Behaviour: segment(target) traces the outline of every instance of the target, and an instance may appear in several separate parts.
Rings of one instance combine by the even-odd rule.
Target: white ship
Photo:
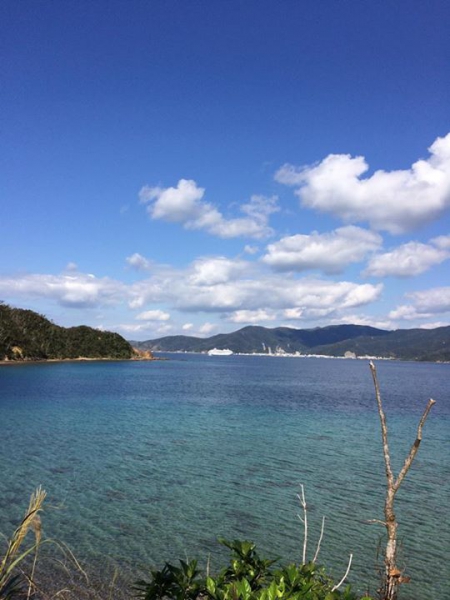
[[[208,355],[213,356],[228,356],[234,354],[232,353],[234,352],[229,349],[220,349],[214,348],[208,351]]]

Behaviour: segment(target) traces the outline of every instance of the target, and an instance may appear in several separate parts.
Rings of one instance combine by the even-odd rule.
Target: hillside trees
[[[0,360],[33,360],[60,359],[84,357],[89,358],[104,358],[127,359],[133,357],[134,352],[130,344],[117,333],[102,331],[85,326],[66,328],[54,324],[42,315],[30,310],[14,308],[0,302]]]

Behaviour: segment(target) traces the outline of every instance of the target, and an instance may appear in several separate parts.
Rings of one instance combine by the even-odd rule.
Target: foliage
[[[85,326],[66,328],[60,327],[34,311],[14,308],[0,302],[0,360],[33,360],[60,359],[84,357],[89,358],[103,358],[126,359],[130,358],[135,354],[129,343],[117,333],[101,331]]]
[[[291,564],[278,569],[273,568],[275,560],[261,558],[252,542],[235,540],[231,541],[219,539],[221,543],[230,549],[231,553],[229,564],[221,570],[217,576],[201,575],[198,569],[196,559],[190,562],[180,561],[179,568],[167,562],[161,570],[151,570],[151,578],[149,582],[142,580],[137,582],[134,587],[136,597],[142,600],[265,600],[357,600],[357,596],[348,586],[342,591],[334,589],[335,585],[323,568],[311,563],[300,565]],[[360,600],[371,600],[368,596]]]
[[[41,526],[39,513],[42,509],[46,494],[40,487],[31,495],[29,506],[21,523],[14,533],[12,537],[8,542],[6,551],[4,555],[0,560],[0,600],[9,600],[19,596],[24,597],[29,597],[32,591],[34,571],[38,549],[41,541]],[[27,578],[23,572],[21,566],[26,557],[34,552],[35,558],[31,569],[31,573]],[[31,529],[34,532],[35,540],[33,544],[24,550],[22,549],[26,536]],[[28,593],[24,596],[24,583],[28,582]]]

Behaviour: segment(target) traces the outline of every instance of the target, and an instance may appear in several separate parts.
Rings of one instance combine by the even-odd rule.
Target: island
[[[31,310],[14,308],[4,303],[0,303],[0,363],[14,363],[28,361],[70,360],[151,360],[155,357],[149,349],[136,349],[118,333],[103,331],[83,325],[75,327],[66,328],[55,324],[45,317]]]

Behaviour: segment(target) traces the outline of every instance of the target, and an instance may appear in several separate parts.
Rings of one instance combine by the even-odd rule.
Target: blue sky
[[[12,305],[37,310],[63,326],[83,324],[117,331],[129,339],[149,339],[171,334],[210,335],[251,324],[305,328],[350,322],[390,328],[430,327],[450,324],[450,4],[445,0],[374,1],[358,0],[163,0],[107,0],[3,1],[0,5],[1,117],[0,299]]]

